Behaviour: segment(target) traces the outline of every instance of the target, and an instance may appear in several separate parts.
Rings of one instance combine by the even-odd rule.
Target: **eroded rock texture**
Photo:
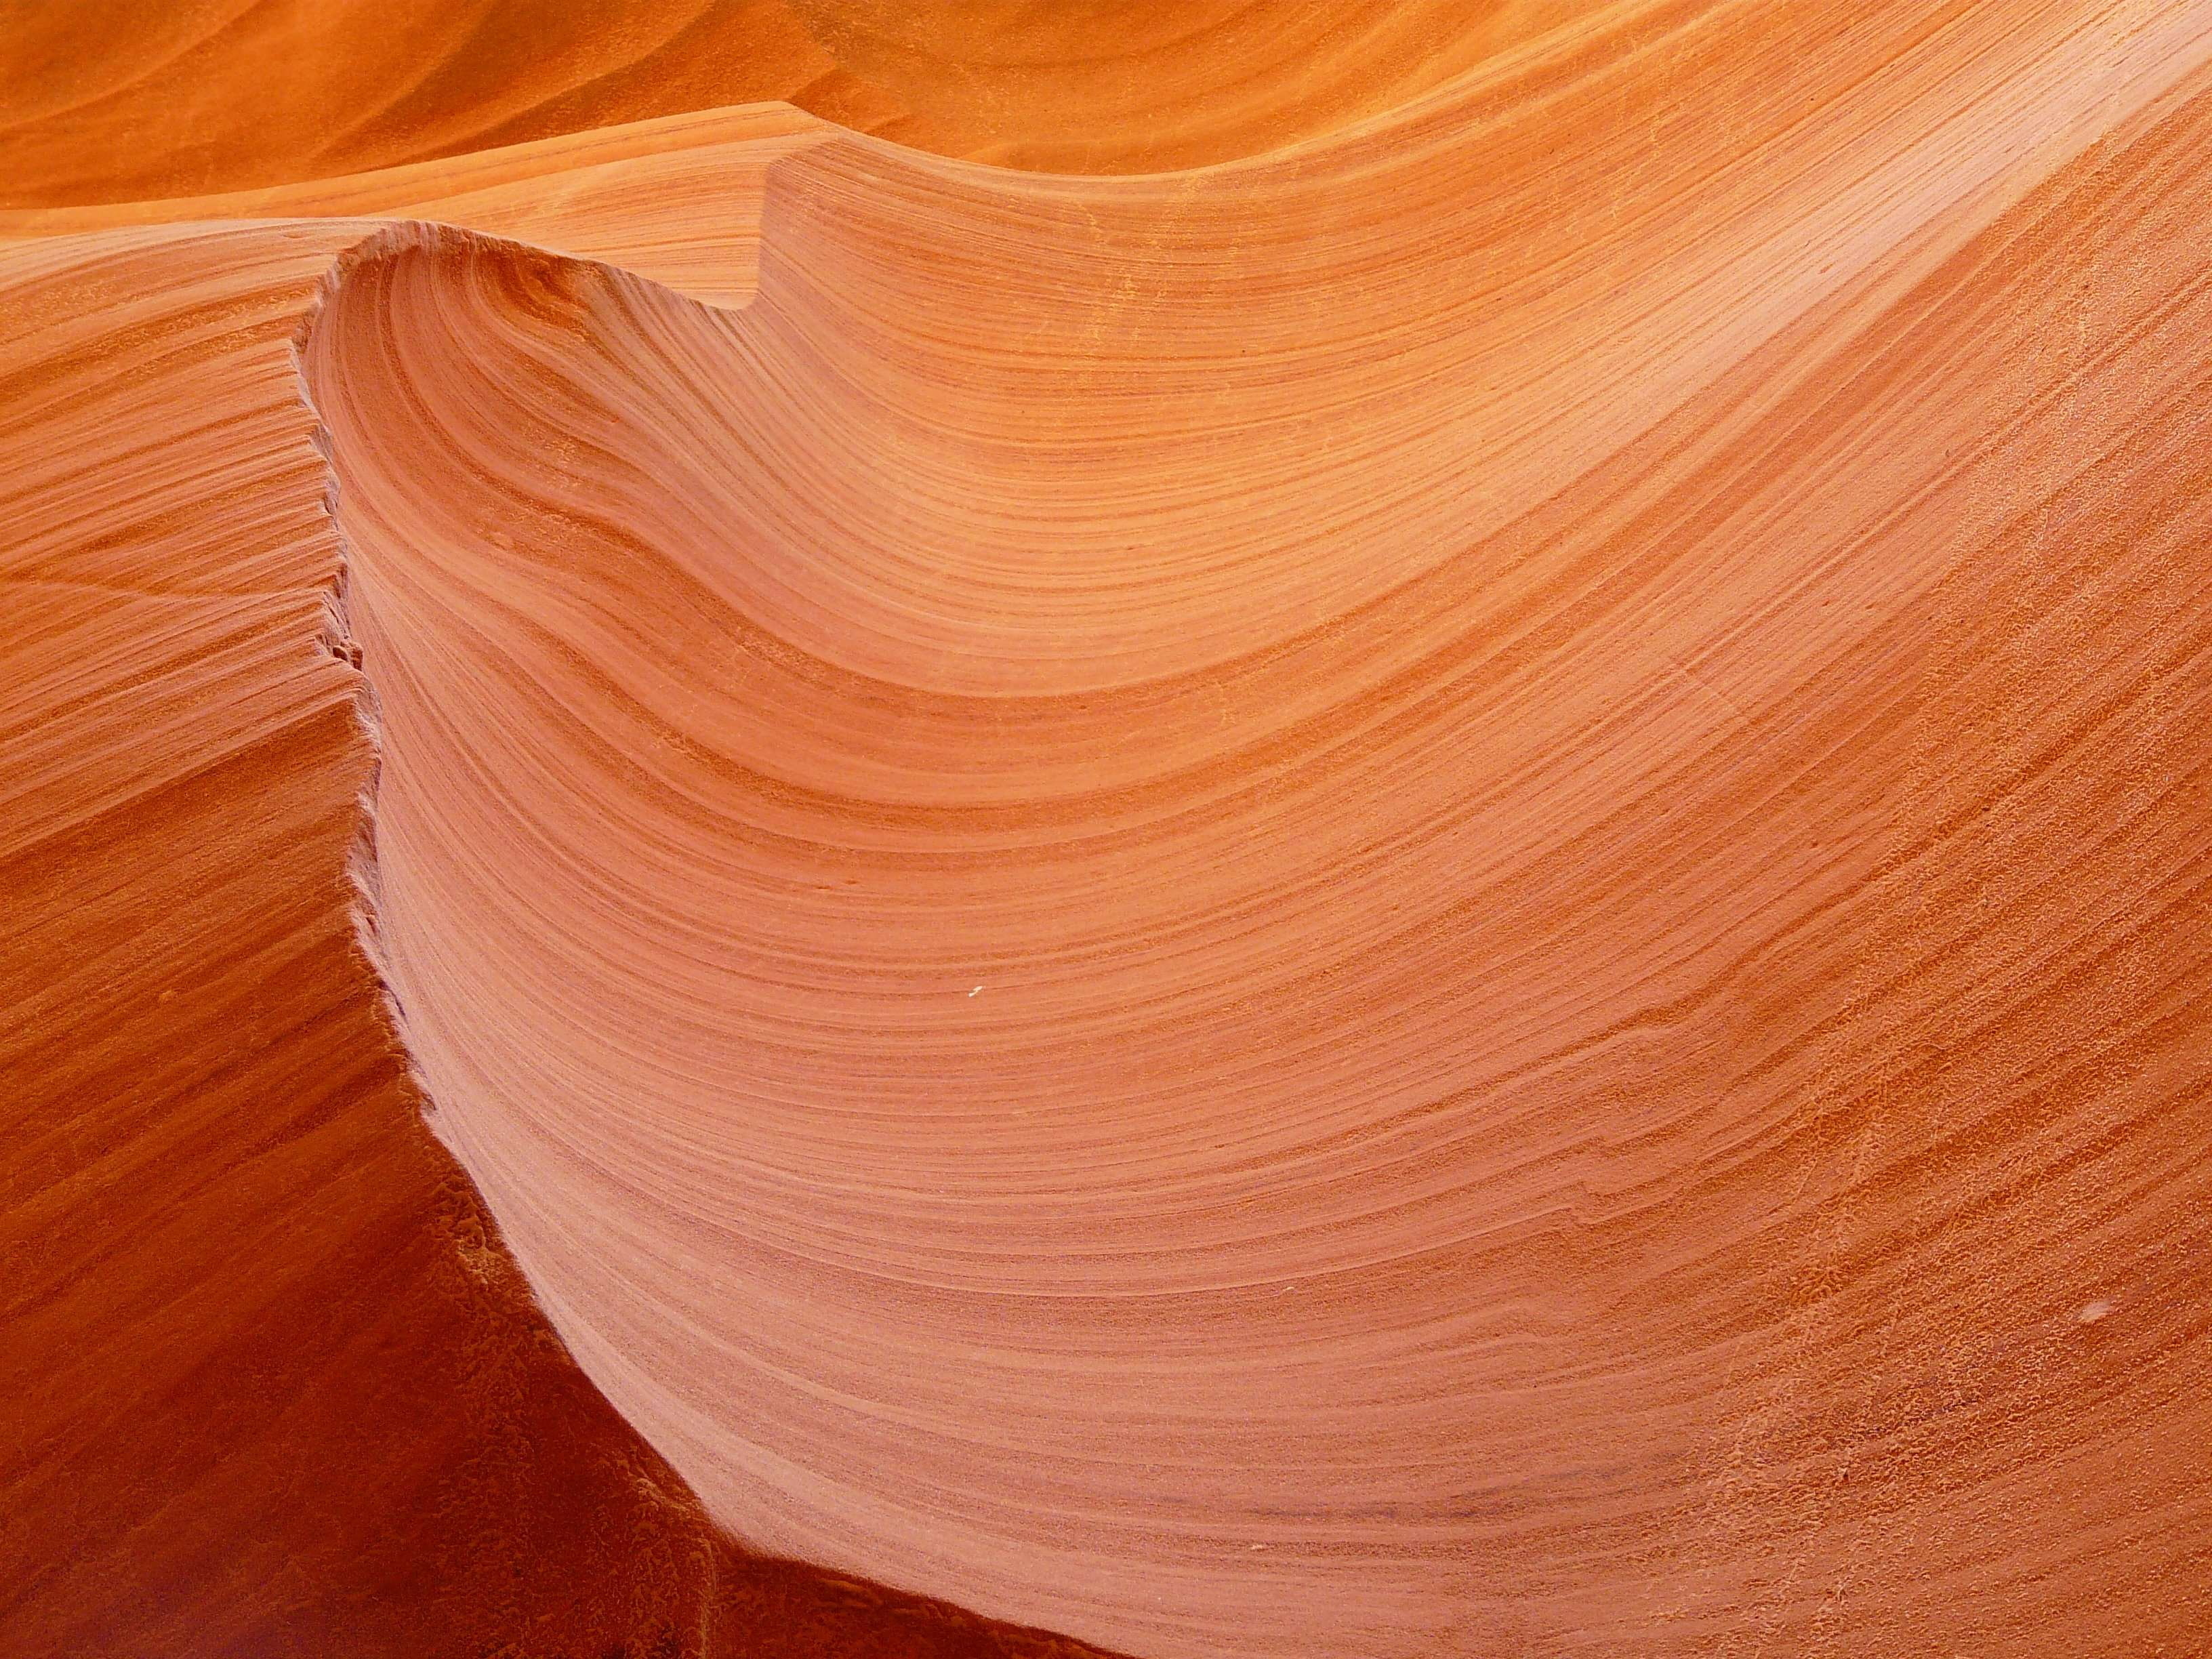
[[[368,48],[347,10],[244,7],[218,31],[150,22],[95,54],[55,8],[24,28],[0,113],[14,210],[0,216],[0,921],[8,1254],[0,1645],[29,1653],[1130,1653],[1151,1656],[2183,1654],[2212,1631],[2212,1407],[2206,1406],[2212,974],[2212,8],[2187,4],[1297,8],[853,10],[664,6],[523,55],[524,6],[423,15]],[[299,58],[359,117],[319,140],[238,117],[242,82]],[[205,155],[119,137],[131,119],[197,134]]]

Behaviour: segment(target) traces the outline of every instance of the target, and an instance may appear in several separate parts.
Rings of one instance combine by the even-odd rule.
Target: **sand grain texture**
[[[10,1444],[0,1441],[0,1644],[11,1652],[1034,1653],[1374,1656],[2194,1652],[2212,1625],[2212,1408],[2205,1405],[2212,932],[2212,7],[2136,4],[1407,8],[1371,26],[1255,7],[1170,27],[1127,8],[821,13],[674,6],[506,72],[495,5],[445,46],[328,46],[365,118],[317,147],[284,125],[204,120],[173,91],[187,60],[240,76],[295,39],[269,9],[87,62],[59,35],[1,79],[10,210],[0,216],[0,892]],[[812,83],[702,80],[721,27],[806,42],[888,112],[863,119]],[[185,123],[206,154],[119,141],[124,119]],[[442,65],[376,115],[395,65]]]

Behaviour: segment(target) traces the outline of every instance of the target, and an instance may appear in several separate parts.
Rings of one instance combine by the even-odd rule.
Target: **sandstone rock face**
[[[146,22],[96,53],[55,7],[0,66],[0,895],[6,1395],[0,1485],[0,1645],[11,1653],[1044,1654],[1427,1656],[2190,1652],[2212,1626],[2212,1413],[2197,1382],[2212,1318],[2212,5],[1405,6],[1376,21],[1310,8],[854,8],[644,6],[618,31],[493,3],[398,18]],[[356,118],[311,142],[303,88]]]

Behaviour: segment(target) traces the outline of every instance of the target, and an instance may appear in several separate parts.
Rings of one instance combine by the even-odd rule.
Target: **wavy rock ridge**
[[[459,1264],[481,1291],[408,1353],[362,1362],[343,1316],[285,1388],[401,1379],[361,1436],[409,1447],[469,1558],[396,1595],[429,1630],[718,1650],[1052,1642],[761,1562],[714,1537],[1143,1654],[2156,1652],[2206,1624],[2203,1206],[2209,616],[2191,552],[2204,544],[2212,19],[2195,7],[1882,8],[1832,20],[1753,6],[1686,10],[1477,73],[1323,143],[1162,179],[1024,178],[757,111],[260,197],[238,211],[399,216],[126,229],[117,214],[24,216],[7,254],[15,407],[52,434],[9,481],[33,536],[4,567],[41,609],[10,652],[10,867],[29,882],[21,959],[64,939],[75,969],[8,986],[34,1139],[10,1228],[128,1214],[133,1174],[82,1160],[104,1142],[173,1171],[238,1168],[237,1115],[323,1079],[288,1147],[353,1124],[385,1216],[299,1188],[289,1297],[415,1310],[419,1286],[331,1287],[337,1262],[420,1231],[423,1285]],[[130,1574],[155,1526],[119,1469],[70,1567],[38,1566],[13,1616],[27,1639],[119,1626],[89,1574]],[[63,1245],[18,1322],[141,1341],[146,1275]],[[343,878],[370,758],[350,712],[367,679],[376,730],[369,950],[397,1005],[405,1059],[380,1034]],[[62,1390],[28,1443],[31,1495],[112,1467]],[[297,1421],[200,1430],[213,1481],[328,1444]],[[529,1288],[409,1124],[408,1065]],[[346,568],[337,626],[302,663],[337,560],[308,425],[319,422]],[[313,1581],[237,1638],[328,1630]],[[182,1311],[177,1362],[264,1346]],[[458,1382],[428,1364],[439,1342],[530,1358]],[[480,1412],[410,1443],[433,1376]],[[449,1478],[495,1419],[509,1453],[465,1496]],[[258,1200],[180,1185],[185,1232]],[[484,1524],[554,1489],[543,1537]],[[211,1058],[164,1077],[155,1055],[190,1032]],[[245,790],[270,804],[256,840],[224,829]],[[220,1307],[237,1273],[173,1262]],[[629,1612],[602,1587],[664,1556]],[[221,978],[172,1007],[190,961],[228,963]],[[221,410],[150,453],[165,415]],[[381,1489],[354,1516],[422,1505]]]

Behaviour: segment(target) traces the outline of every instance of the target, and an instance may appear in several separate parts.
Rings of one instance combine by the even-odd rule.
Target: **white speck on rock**
[[[2085,1304],[2076,1314],[2077,1322],[2085,1326],[2096,1323],[2109,1316],[2114,1310],[2114,1304],[2108,1301],[2100,1300]]]

